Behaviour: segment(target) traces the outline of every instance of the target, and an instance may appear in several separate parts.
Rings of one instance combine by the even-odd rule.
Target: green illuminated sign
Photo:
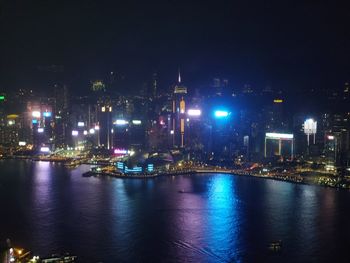
[[[0,101],[3,100],[5,100],[5,96],[1,95],[0,96]]]

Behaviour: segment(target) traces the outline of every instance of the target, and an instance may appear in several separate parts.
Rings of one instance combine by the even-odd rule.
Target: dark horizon
[[[38,1],[34,3],[18,0],[16,1],[2,1],[0,17],[0,34],[2,38],[0,45],[0,91],[7,91],[20,88],[44,90],[51,86],[57,76],[73,90],[78,92],[85,90],[91,80],[104,78],[111,71],[126,78],[126,83],[123,89],[137,91],[157,70],[163,89],[175,82],[178,68],[181,68],[184,82],[191,88],[198,88],[209,83],[213,77],[229,78],[231,88],[241,88],[245,82],[259,88],[269,85],[274,89],[287,91],[296,90],[338,88],[350,79],[350,69],[348,65],[350,58],[350,41],[347,17],[350,5],[311,1],[301,3],[272,1],[267,4],[254,1],[247,3],[227,1],[212,2],[180,1],[165,1],[122,3],[106,1]],[[47,74],[46,68],[56,64],[64,69],[62,74]]]

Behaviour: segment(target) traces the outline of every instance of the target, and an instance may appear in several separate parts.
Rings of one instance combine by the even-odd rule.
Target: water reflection
[[[80,175],[90,167],[82,166],[74,170],[68,170],[63,166],[42,162],[23,162],[19,165],[14,162],[0,162],[0,206],[4,212],[0,218],[0,238],[4,239],[8,237],[39,254],[69,251],[79,255],[82,262],[282,262],[305,262],[305,258],[310,262],[342,262],[341,258],[347,255],[347,245],[349,241],[349,214],[350,192],[326,188],[260,179],[219,174],[190,176],[162,177],[148,180],[126,180],[111,178],[87,178]],[[282,239],[285,245],[282,252],[277,254],[270,254],[265,245],[275,239]]]
[[[238,201],[235,191],[235,183],[232,177],[225,175],[218,175],[211,178],[208,187],[208,206],[209,212],[207,213],[208,217],[207,233],[208,244],[208,248],[217,259],[224,262],[239,262],[238,248],[237,246],[239,234],[240,234],[239,227],[241,220],[240,215],[237,211]]]

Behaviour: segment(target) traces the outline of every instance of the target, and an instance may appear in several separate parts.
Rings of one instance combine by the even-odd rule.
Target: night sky
[[[176,81],[177,69],[181,68],[184,82],[191,88],[207,84],[213,76],[228,78],[233,88],[241,88],[244,83],[249,83],[254,87],[261,88],[269,84],[275,89],[290,90],[317,89],[341,87],[345,81],[350,79],[350,4],[341,4],[334,1],[246,1],[147,1],[59,0],[0,0],[1,5],[0,22],[0,90],[9,90],[17,88],[47,89],[57,79],[63,81],[76,91],[87,89],[90,80],[104,77],[112,71],[126,79],[124,89],[139,89],[146,80],[150,79],[153,71],[157,71],[164,89]],[[60,67],[48,67],[56,64]]]

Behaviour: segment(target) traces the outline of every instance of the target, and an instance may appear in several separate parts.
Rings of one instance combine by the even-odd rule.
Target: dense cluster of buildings
[[[156,73],[149,84],[137,95],[131,96],[120,94],[102,80],[93,81],[86,94],[73,95],[67,86],[56,84],[43,97],[30,90],[21,90],[0,94],[0,144],[2,154],[48,154],[67,149],[82,150],[102,149],[116,155],[130,151],[165,152],[178,151],[187,159],[224,164],[239,164],[247,162],[257,162],[283,160],[307,160],[326,165],[330,170],[340,166],[347,167],[350,159],[350,111],[347,107],[350,97],[350,85],[346,82],[343,89],[318,92],[316,97],[313,90],[303,93],[283,93],[268,87],[258,90],[247,84],[240,89],[232,89],[226,79],[215,78],[207,87],[198,89],[184,86],[180,74],[176,83],[165,88],[159,88]],[[308,97],[313,97],[316,102],[313,108],[311,99],[309,107],[303,107]]]

